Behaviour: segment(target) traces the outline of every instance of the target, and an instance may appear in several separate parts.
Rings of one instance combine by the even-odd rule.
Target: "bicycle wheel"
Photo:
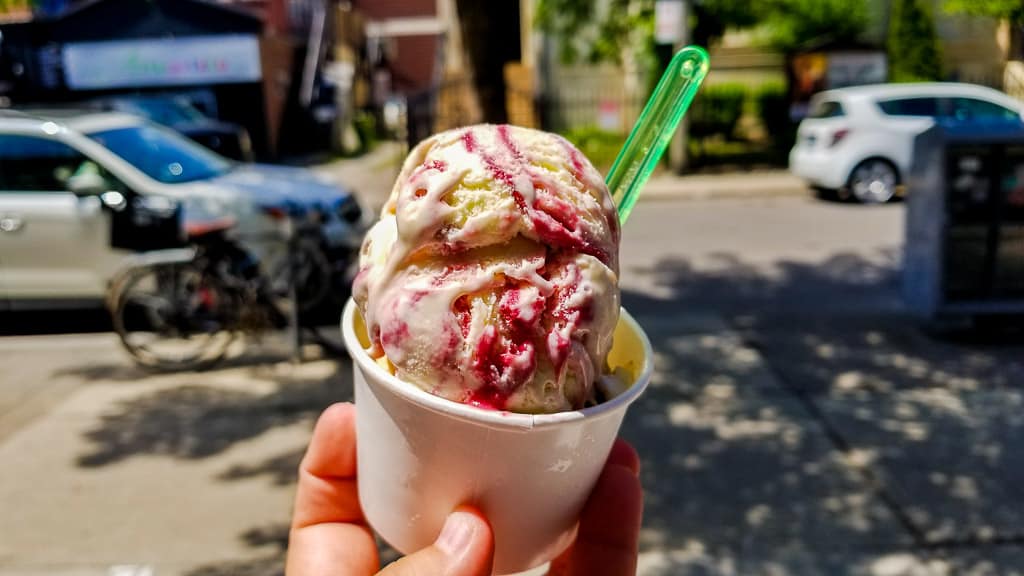
[[[295,292],[300,314],[308,314],[323,305],[330,298],[332,275],[331,265],[318,242],[310,238],[300,238],[291,249],[287,258],[279,263],[271,278],[275,278],[274,291],[280,295],[288,295],[291,282],[295,285]]]
[[[163,370],[183,370],[207,367],[223,357],[234,338],[238,305],[236,299],[213,278],[191,263],[174,263],[141,267],[128,270],[112,282],[110,301],[113,325],[125,348],[140,365]]]

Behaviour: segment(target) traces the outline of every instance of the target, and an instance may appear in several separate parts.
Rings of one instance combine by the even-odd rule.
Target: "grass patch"
[[[580,150],[602,174],[607,173],[622,147],[627,135],[601,129],[595,126],[582,126],[565,131],[562,135]]]

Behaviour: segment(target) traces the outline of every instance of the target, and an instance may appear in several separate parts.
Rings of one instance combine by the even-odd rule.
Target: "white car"
[[[102,304],[109,280],[132,252],[157,248],[170,236],[182,237],[182,223],[232,220],[239,241],[270,268],[285,257],[287,248],[282,235],[289,225],[284,216],[299,207],[315,216],[322,230],[326,251],[338,257],[354,259],[369,221],[355,197],[328,179],[305,169],[234,163],[164,127],[131,115],[110,112],[30,111],[0,110],[0,303],[20,308]]]
[[[813,187],[838,191],[843,197],[851,195],[863,203],[885,203],[899,192],[910,171],[915,137],[933,125],[936,120],[966,122],[1022,121],[1024,103],[996,90],[976,85],[957,83],[912,83],[871,85],[830,90],[817,94],[811,101],[808,115],[800,124],[795,145],[790,154],[789,169]]]

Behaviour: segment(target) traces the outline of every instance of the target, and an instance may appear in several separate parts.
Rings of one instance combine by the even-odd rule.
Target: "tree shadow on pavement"
[[[304,422],[312,426],[320,412],[334,402],[352,399],[351,365],[346,361],[330,363],[333,367],[326,373],[321,369],[314,375],[304,374],[301,366],[295,370],[286,367],[284,372],[271,366],[250,365],[246,362],[232,362],[205,373],[158,375],[182,381],[180,385],[164,386],[123,400],[102,416],[96,425],[84,433],[89,449],[77,459],[80,467],[93,468],[109,465],[137,456],[161,456],[183,459],[200,459],[218,456],[238,443],[258,437],[274,428]],[[188,572],[188,576],[254,575],[267,576],[283,574],[289,523],[286,517],[279,522],[250,528],[239,535],[240,540],[253,551],[244,558],[202,565]],[[273,485],[291,490],[296,482],[299,464],[305,451],[305,446],[291,449],[250,464],[233,464],[214,477],[217,481],[229,482],[265,478]],[[271,390],[254,391],[218,385],[216,379],[222,369],[245,372],[239,378],[274,382]],[[125,373],[125,381],[135,381]]]
[[[623,303],[651,335],[657,372],[649,390],[632,406],[621,431],[642,454],[645,512],[640,573],[647,575],[940,574],[931,569],[976,543],[1019,548],[1019,527],[1024,525],[1024,390],[1024,347],[1018,342],[935,340],[904,312],[897,290],[898,256],[890,252],[836,254],[819,261],[783,261],[764,266],[727,253],[699,262],[678,258],[664,260],[649,268],[623,271],[652,285],[651,289],[623,291]],[[268,394],[188,384],[125,400],[86,435],[91,449],[79,461],[85,467],[101,466],[146,453],[189,459],[209,457],[272,428],[315,417],[328,403],[352,395],[346,367],[327,378],[284,380]],[[188,576],[282,573],[288,524],[255,527],[240,535],[258,558],[196,567]],[[257,463],[226,468],[217,478],[227,482],[263,477],[279,487],[292,485],[302,451],[289,450]]]
[[[201,566],[187,572],[185,576],[283,576],[288,539],[289,523],[276,523],[251,529],[241,535],[241,539],[250,547],[266,550],[263,556],[249,560],[230,561]]]
[[[177,375],[182,384],[165,387],[120,401],[109,411],[101,415],[99,422],[83,434],[90,448],[77,461],[81,467],[99,467],[140,455],[154,455],[188,459],[206,458],[222,452],[239,442],[253,438],[273,428],[307,420],[312,422],[323,409],[334,402],[352,397],[351,377],[347,362],[334,363],[330,374],[307,377],[272,374],[274,389],[267,393],[199,384],[209,377],[203,374]],[[295,455],[287,455],[276,463],[278,468],[290,464]],[[270,471],[276,464],[269,463],[262,467]],[[233,474],[252,473],[242,470]]]
[[[649,332],[656,352],[656,374],[650,388],[629,412],[622,434],[636,445],[643,459],[645,513],[640,574],[648,575],[941,574],[947,555],[955,559],[967,542],[988,530],[1004,546],[1013,544],[1013,527],[1024,493],[1014,448],[1024,440],[1015,386],[1022,356],[1018,343],[978,345],[972,341],[935,341],[905,314],[897,294],[895,255],[882,253],[865,256],[843,253],[818,262],[780,262],[769,268],[720,254],[708,266],[674,258],[642,272],[658,289],[623,292],[625,305]],[[229,468],[219,478],[229,481],[262,476],[281,486],[293,482],[301,452],[284,453],[254,465]],[[242,560],[202,566],[188,575],[281,574],[286,546],[277,544],[256,562]],[[382,545],[384,563],[399,556]],[[726,322],[706,321],[709,311]],[[970,396],[988,390],[999,396]]]
[[[219,562],[200,566],[187,572],[184,576],[283,576],[286,559],[289,533],[289,523],[282,523],[251,529],[242,534],[241,538],[248,546],[263,550],[263,555],[255,559]],[[378,544],[381,566],[385,566],[401,557],[398,552],[378,539]]]
[[[236,363],[232,369],[243,368],[256,379],[275,381],[273,391],[260,393],[212,385],[192,384],[209,378],[217,370],[186,376],[174,375],[184,383],[134,396],[117,404],[101,418],[97,425],[84,433],[90,449],[77,460],[80,467],[91,468],[105,466],[136,456],[161,456],[185,459],[201,459],[219,455],[238,443],[257,437],[274,428],[301,422],[312,424],[323,409],[335,402],[352,398],[351,364],[347,361],[335,362],[329,374],[305,377],[266,373],[271,368]],[[279,523],[253,527],[240,534],[239,539],[254,552],[246,558],[201,565],[188,572],[188,576],[218,576],[241,575],[269,576],[283,574],[289,527],[288,518]],[[231,482],[261,478],[278,487],[293,489],[304,450],[305,446],[276,454],[258,462],[230,465],[215,477],[216,481]],[[398,553],[382,542],[379,550],[383,563],[399,558]]]
[[[273,484],[277,486],[289,486],[295,483],[299,467],[305,452],[305,447],[297,450],[288,451],[258,463],[250,465],[235,465],[229,468],[219,475],[217,479],[225,481],[244,480],[259,477],[265,477]]]
[[[54,372],[54,377],[70,376],[88,382],[113,382],[134,383],[149,379],[182,374],[182,371],[152,369],[133,363],[128,354],[124,352],[124,360],[120,362],[88,363],[59,370]],[[254,368],[287,361],[291,358],[287,352],[257,350],[246,350],[241,353],[221,360],[205,368],[186,371],[192,374],[205,374],[233,368]]]
[[[646,499],[643,541],[645,574],[881,574],[902,562],[942,562],[942,546],[990,542],[1019,546],[1024,517],[1024,458],[1016,448],[1024,441],[1024,400],[1019,385],[1024,382],[1024,344],[990,338],[935,340],[905,312],[897,290],[898,259],[894,252],[836,254],[819,261],[779,261],[764,266],[722,253],[698,263],[679,258],[624,272],[647,280],[653,289],[624,291],[623,303],[650,334],[656,354],[656,378],[627,416],[622,432],[641,452]],[[693,320],[711,312],[726,320],[721,325]]]

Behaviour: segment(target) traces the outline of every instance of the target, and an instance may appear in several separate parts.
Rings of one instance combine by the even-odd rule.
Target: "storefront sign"
[[[69,88],[82,90],[133,87],[215,84],[255,82],[261,79],[259,44],[257,37],[252,35],[223,35],[78,43],[64,44],[62,51],[65,81]]]
[[[791,58],[790,65],[792,74],[790,115],[792,120],[797,121],[801,120],[806,116],[809,103],[813,95],[824,90],[868,84],[882,83],[886,81],[887,73],[887,59],[885,53],[880,51],[832,51],[797,54]]]
[[[884,83],[887,78],[887,59],[884,52],[833,52],[828,55],[828,67],[827,80],[829,89],[869,84]]]
[[[683,0],[656,0],[655,5],[655,28],[654,32],[655,42],[661,44],[675,44],[683,41],[685,32],[684,28],[686,21],[686,7]]]

